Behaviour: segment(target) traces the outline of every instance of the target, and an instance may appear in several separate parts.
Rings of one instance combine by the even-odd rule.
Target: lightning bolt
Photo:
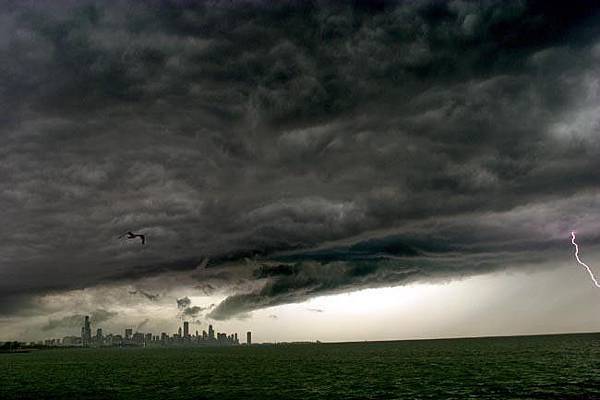
[[[579,249],[578,245],[575,241],[576,236],[574,231],[572,231],[571,234],[571,243],[574,245],[575,251],[574,255],[577,262],[585,268],[590,276],[591,279],[596,287],[600,288],[600,284],[595,276],[593,272],[588,265],[581,261],[579,257]]]

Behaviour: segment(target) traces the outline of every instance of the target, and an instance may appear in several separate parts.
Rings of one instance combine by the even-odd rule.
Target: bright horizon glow
[[[227,322],[233,326],[252,326],[256,342],[264,342],[318,340],[325,342],[428,339],[462,337],[529,335],[535,334],[598,331],[600,327],[596,319],[590,319],[590,315],[595,315],[595,305],[589,301],[596,293],[594,288],[581,289],[577,282],[579,278],[572,273],[572,267],[566,262],[557,268],[541,269],[534,272],[509,271],[473,276],[441,283],[418,283],[402,286],[368,289],[313,298],[301,303],[283,305],[255,311],[250,319]],[[574,304],[586,304],[575,308]]]

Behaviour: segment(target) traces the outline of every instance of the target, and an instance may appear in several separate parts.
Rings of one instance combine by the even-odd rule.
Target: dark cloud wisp
[[[59,319],[50,319],[46,325],[42,326],[41,330],[47,331],[64,328],[78,328],[82,326],[85,316],[86,315],[80,314],[72,314]],[[99,309],[92,312],[90,316],[90,320],[92,324],[99,324],[103,322],[107,321],[119,314],[118,313],[105,310]]]

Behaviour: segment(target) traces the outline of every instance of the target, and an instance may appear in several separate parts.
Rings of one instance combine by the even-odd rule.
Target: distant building
[[[143,345],[145,341],[145,336],[143,333],[137,332],[133,334],[132,338],[132,342],[138,345]]]
[[[188,321],[184,321],[183,326],[183,336],[185,337],[189,337],[189,323]]]
[[[129,328],[127,329],[125,329],[125,339],[127,340],[131,340],[132,338],[133,333],[133,329]]]
[[[246,338],[247,345],[251,345],[252,343],[251,333],[249,330],[246,335],[247,340]]]
[[[209,325],[208,335],[208,339],[212,341],[213,340],[215,339],[215,333],[212,325]]]
[[[73,336],[67,336],[63,338],[62,341],[63,346],[74,346],[81,345],[82,341],[82,339],[81,337]]]
[[[100,344],[101,344],[103,340],[103,332],[101,328],[98,328],[96,332],[96,342]]]
[[[89,316],[85,316],[84,320],[84,324],[82,328],[81,335],[82,343],[84,347],[86,347],[90,345],[91,341],[91,331],[90,320]]]

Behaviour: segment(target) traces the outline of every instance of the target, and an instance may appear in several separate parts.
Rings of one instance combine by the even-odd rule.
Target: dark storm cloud
[[[185,298],[177,299],[176,298],[177,307],[178,309],[183,310],[191,306],[191,300],[187,297],[183,297]]]
[[[257,309],[306,300],[317,295],[330,294],[373,287],[384,287],[420,281],[425,282],[436,282],[499,270],[509,265],[513,267],[521,266],[531,268],[561,254],[569,254],[570,250],[567,237],[552,237],[549,229],[545,236],[532,237],[530,232],[518,224],[514,217],[495,214],[487,217],[478,216],[476,220],[466,216],[462,222],[436,220],[433,227],[421,222],[419,227],[411,227],[408,232],[360,241],[347,245],[329,246],[314,250],[293,251],[273,258],[287,264],[263,265],[254,270],[253,277],[264,280],[264,284],[253,290],[230,296],[216,307],[208,316],[214,319],[225,319]],[[529,219],[526,223],[542,225],[543,221]],[[504,221],[506,227],[496,222],[497,218]],[[548,214],[542,213],[541,220]]]
[[[257,309],[306,300],[314,296],[375,287],[384,287],[417,282],[438,282],[501,270],[507,268],[537,268],[548,267],[548,260],[567,262],[573,253],[568,239],[571,227],[589,225],[584,229],[589,245],[600,238],[594,231],[600,221],[581,213],[582,203],[597,206],[600,199],[596,195],[579,200],[569,199],[521,207],[505,212],[464,216],[458,220],[454,217],[430,219],[414,223],[392,235],[375,236],[372,232],[366,240],[355,240],[348,244],[325,245],[318,249],[293,251],[273,256],[275,260],[254,270],[253,277],[263,279],[263,284],[252,290],[230,296],[208,315],[215,319],[225,319]]]
[[[41,2],[3,2],[0,27],[0,219],[0,313],[24,312],[30,296],[192,269],[199,282],[190,283],[207,296],[221,289],[233,294],[210,313],[220,319],[253,309],[300,300],[323,293],[433,279],[445,279],[552,260],[565,232],[581,224],[580,216],[587,215],[586,228],[591,233],[600,223],[589,216],[597,205],[597,172],[600,167],[598,65],[600,58],[599,7],[591,2],[516,1],[298,2],[75,2]],[[146,246],[117,238],[128,230],[146,234]]]

